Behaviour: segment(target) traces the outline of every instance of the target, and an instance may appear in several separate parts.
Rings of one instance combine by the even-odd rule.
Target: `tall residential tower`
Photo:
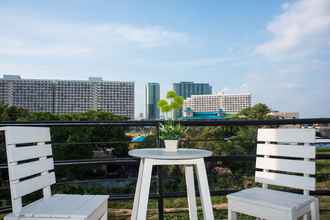
[[[151,120],[159,119],[160,117],[160,112],[158,106],[157,108],[157,104],[160,99],[160,85],[159,83],[155,83],[151,82],[147,84],[145,88],[145,96],[146,94],[145,101],[146,104],[145,109],[145,115],[146,119]]]
[[[212,94],[212,87],[207,83],[203,83],[185,82],[182,82],[178,83],[174,83],[173,86],[174,91],[176,92],[178,96],[182,96],[185,99],[191,97],[191,95],[203,95]]]

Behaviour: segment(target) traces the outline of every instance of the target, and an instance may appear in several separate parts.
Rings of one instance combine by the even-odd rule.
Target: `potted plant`
[[[165,150],[173,152],[177,151],[178,145],[179,140],[185,131],[185,128],[178,123],[175,123],[173,119],[177,109],[178,110],[182,108],[183,102],[183,97],[179,96],[176,95],[176,92],[171,90],[167,92],[166,99],[162,99],[158,102],[158,106],[164,118],[164,122],[160,125],[160,137],[164,142],[165,146]]]

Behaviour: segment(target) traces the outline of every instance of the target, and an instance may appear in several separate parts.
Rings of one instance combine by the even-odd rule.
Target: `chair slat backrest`
[[[304,190],[304,194],[309,194],[309,190],[315,190],[315,178],[310,176],[316,173],[315,162],[315,147],[311,144],[315,143],[315,129],[283,128],[277,129],[258,129],[258,137],[257,152],[255,182],[262,183],[264,188],[268,188],[268,184],[273,185],[295,188]]]
[[[44,197],[48,197],[51,196],[51,191],[50,186],[56,183],[54,171],[54,162],[53,162],[51,145],[49,143],[51,140],[49,128],[41,127],[2,127],[0,130],[4,131],[5,135],[5,139],[8,165],[10,187],[13,210],[14,214],[18,215],[22,207],[22,201],[21,197],[31,193],[42,189]]]

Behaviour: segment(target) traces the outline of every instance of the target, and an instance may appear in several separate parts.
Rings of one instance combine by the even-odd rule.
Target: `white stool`
[[[204,160],[204,157],[208,157],[212,155],[212,152],[204,150],[194,149],[187,149],[181,148],[176,152],[166,152],[165,149],[159,148],[150,148],[146,149],[138,149],[129,151],[129,155],[133,157],[141,158],[139,170],[138,178],[134,200],[132,215],[131,220],[141,220],[146,219],[147,213],[148,199],[151,179],[152,171],[152,167],[155,165],[185,165],[185,175],[186,181],[189,212],[189,216],[191,220],[198,220],[197,211],[194,178],[194,165],[196,169],[200,196],[203,212],[204,220],[213,220],[214,218],[211,201]]]

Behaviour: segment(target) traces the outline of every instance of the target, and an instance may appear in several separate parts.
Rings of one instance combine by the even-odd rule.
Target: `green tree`
[[[271,111],[267,105],[260,103],[257,104],[251,107],[246,108],[240,111],[236,116],[236,118],[243,119],[253,119],[258,120],[271,119],[272,117],[267,114]]]
[[[0,105],[0,120],[3,121],[15,121],[19,118],[29,114],[29,111],[25,109],[20,107],[4,105]]]
[[[126,128],[115,126],[117,127],[103,126],[53,126],[51,128],[52,140],[54,148],[54,155],[57,160],[91,158],[94,150],[97,148],[114,148],[113,153],[118,156],[127,156],[128,147],[126,134]],[[125,120],[128,118],[121,116],[117,116],[110,112],[94,111],[89,111],[82,113],[58,114],[54,114],[47,112],[28,112],[26,109],[14,106],[0,105],[0,120],[3,121],[80,121],[91,120],[95,121],[102,120],[107,120],[111,121],[118,120]],[[102,142],[109,142],[111,141],[119,141],[116,143],[99,143]],[[98,144],[94,144],[91,142],[99,142]],[[1,143],[3,143],[3,137],[0,137],[2,139]]]

